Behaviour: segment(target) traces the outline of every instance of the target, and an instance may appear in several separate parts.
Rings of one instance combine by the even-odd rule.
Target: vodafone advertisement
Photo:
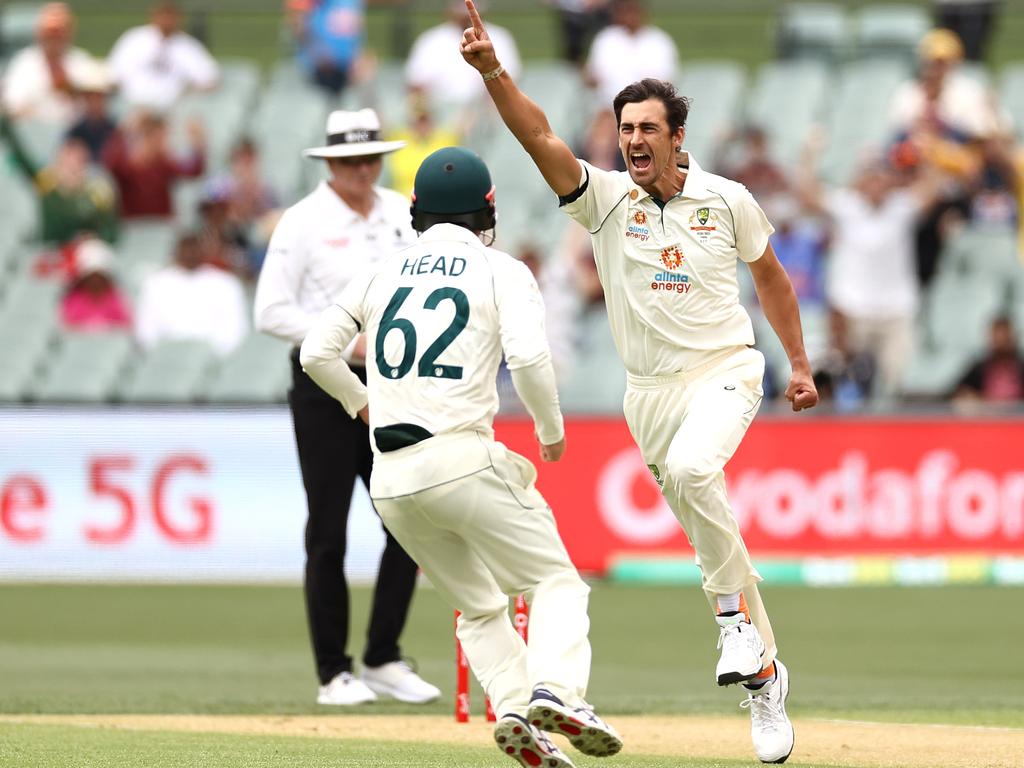
[[[287,410],[11,410],[0,411],[0,579],[301,580],[305,503]],[[757,419],[727,470],[731,502],[754,557],[871,554],[1024,554],[1024,421],[762,419]],[[563,538],[578,568],[603,573],[616,556],[684,554],[690,547],[620,418],[568,420],[568,450],[561,463],[540,465],[539,486],[554,509]],[[346,569],[355,580],[373,578],[384,535],[362,487],[353,498]],[[498,438],[539,465],[529,421],[510,419],[497,424]]]
[[[956,420],[851,420],[811,418],[779,419],[757,418],[726,471],[730,498],[746,542],[753,556],[883,554],[1024,553],[1024,422],[968,422]],[[567,451],[560,464],[540,466],[539,486],[555,512],[562,536],[578,568],[601,572],[615,555],[662,554],[692,551],[621,419],[571,421],[567,428]],[[529,423],[504,423],[498,437],[533,460],[537,456]]]

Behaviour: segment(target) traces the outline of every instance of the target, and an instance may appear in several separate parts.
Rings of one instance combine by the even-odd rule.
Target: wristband
[[[482,74],[482,78],[484,82],[496,79],[505,71],[502,65],[499,64],[496,68],[488,72]]]

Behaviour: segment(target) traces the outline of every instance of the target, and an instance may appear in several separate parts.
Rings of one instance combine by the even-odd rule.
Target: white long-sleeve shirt
[[[312,192],[285,212],[274,230],[258,282],[254,304],[255,325],[258,330],[299,345],[323,310],[334,302],[354,276],[369,265],[378,263],[386,256],[414,242],[408,198],[389,189],[375,188],[375,204],[368,217],[363,217],[349,207],[326,182],[321,182]]]
[[[493,419],[499,403],[495,377],[503,352],[515,384],[537,426],[538,440],[547,445],[563,438],[563,426],[544,326],[544,308],[539,289],[528,267],[507,254],[484,246],[470,231],[452,224],[437,224],[425,232],[416,243],[352,280],[334,305],[328,308],[306,337],[300,357],[304,370],[354,416],[369,400],[374,452],[381,453],[379,429],[411,424],[435,436],[475,432],[493,438]],[[342,358],[342,352],[359,331],[367,333],[367,387],[363,386]]]

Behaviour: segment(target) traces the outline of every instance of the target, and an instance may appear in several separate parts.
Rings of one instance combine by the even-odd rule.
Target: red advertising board
[[[1024,421],[781,419],[757,419],[726,471],[731,502],[749,548],[754,556],[879,554],[1024,553]],[[567,422],[567,453],[558,464],[540,464],[530,422],[505,420],[497,425],[498,438],[539,465],[539,486],[554,510],[562,536],[578,568],[604,572],[614,555],[690,552],[685,535],[664,502],[622,419],[575,419]]]

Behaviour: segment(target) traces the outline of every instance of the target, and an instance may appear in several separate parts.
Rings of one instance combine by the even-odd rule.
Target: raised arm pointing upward
[[[773,229],[755,199],[741,184],[703,170],[693,155],[682,148],[690,103],[671,83],[649,78],[628,85],[613,98],[619,146],[628,172],[607,171],[575,158],[566,143],[556,136],[542,110],[521,92],[500,65],[473,0],[465,0],[473,26],[465,30],[460,49],[465,60],[479,71],[503,121],[534,161],[565,212],[589,231],[613,337],[628,374],[623,413],[642,455],[695,548],[703,577],[703,587],[719,624],[721,656],[714,675],[719,685],[742,683],[748,688],[755,751],[762,762],[783,763],[793,748],[793,730],[784,710],[790,675],[778,659],[774,634],[756,584],[762,579],[753,566],[728,501],[724,470],[762,402],[763,358],[755,349],[752,322],[738,299],[737,260],[748,264],[765,314],[785,348],[793,370],[786,394],[795,411],[815,406],[817,399],[803,342],[795,293],[768,240]]]

